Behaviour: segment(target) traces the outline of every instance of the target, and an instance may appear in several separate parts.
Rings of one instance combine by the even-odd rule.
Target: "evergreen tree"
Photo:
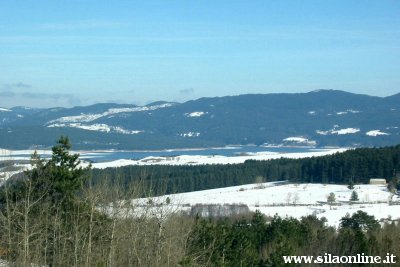
[[[327,200],[327,201],[330,206],[331,209],[332,204],[336,201],[336,197],[334,193],[332,192],[328,195]]]
[[[365,212],[359,210],[350,217],[349,213],[344,217],[341,220],[340,227],[343,228],[349,228],[354,230],[371,231],[375,230],[379,228],[379,223],[375,218],[374,216],[370,215],[369,215]]]
[[[396,171],[394,171],[394,174],[392,178],[389,182],[387,186],[389,191],[392,193],[395,193],[400,190],[400,173],[396,173]]]
[[[355,191],[356,190],[352,191],[351,198],[350,196],[350,201],[358,201],[359,200],[357,192]]]
[[[69,141],[68,137],[61,136],[56,145],[52,149],[52,158],[45,164],[44,168],[48,168],[49,170],[48,182],[52,185],[50,196],[53,202],[58,201],[62,202],[65,201],[72,201],[76,195],[77,191],[82,188],[84,182],[88,179],[90,166],[86,168],[80,166],[81,162],[79,159],[79,154],[70,154],[71,145]]]
[[[26,172],[20,178],[11,180],[6,186],[0,188],[0,214],[4,214],[8,218],[13,218],[14,225],[8,231],[18,233],[14,238],[21,236],[22,242],[16,242],[18,245],[12,248],[18,251],[19,243],[23,244],[22,255],[16,255],[16,258],[22,258],[23,265],[27,264],[30,260],[29,250],[32,245],[45,247],[42,256],[50,266],[57,265],[56,256],[59,252],[60,247],[73,246],[72,242],[64,243],[63,238],[71,240],[82,232],[84,236],[88,232],[92,233],[94,218],[104,218],[95,211],[91,203],[82,200],[79,191],[89,176],[90,167],[84,168],[80,165],[79,154],[70,154],[71,145],[68,138],[62,136],[52,150],[52,157],[48,160],[41,159],[35,151],[31,158],[32,169]],[[78,221],[80,225],[78,230],[75,226]],[[12,210],[6,207],[14,207]]]
[[[354,188],[354,183],[352,178],[350,178],[348,185],[348,189],[353,190]]]

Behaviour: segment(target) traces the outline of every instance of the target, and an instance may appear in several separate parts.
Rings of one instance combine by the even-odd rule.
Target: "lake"
[[[243,155],[264,152],[291,153],[307,152],[319,150],[314,148],[306,147],[274,147],[252,146],[227,146],[229,147],[218,148],[196,149],[175,149],[171,150],[149,151],[125,151],[95,152],[83,153],[81,158],[87,159],[94,162],[100,162],[111,161],[121,159],[132,159],[136,160],[141,159],[152,156],[157,157],[171,157],[183,155],[200,155],[205,156],[210,155],[233,156]]]
[[[137,160],[152,156],[157,157],[171,157],[183,155],[200,155],[204,156],[213,155],[229,156],[250,155],[256,153],[265,152],[288,153],[296,153],[317,151],[322,150],[311,147],[276,147],[254,146],[241,146],[230,146],[218,148],[190,149],[177,149],[146,151],[137,150],[139,151],[78,151],[72,153],[80,153],[82,159],[88,160],[94,162],[103,162],[112,161],[120,159],[132,159]],[[3,153],[0,157],[0,161],[7,160],[28,160],[33,152],[29,150],[23,151],[13,151],[10,153]],[[52,151],[37,151],[42,158],[49,158]]]

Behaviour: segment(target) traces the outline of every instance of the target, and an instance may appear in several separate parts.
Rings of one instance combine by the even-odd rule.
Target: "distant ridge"
[[[9,112],[0,112],[0,147],[11,148],[48,147],[52,145],[59,135],[69,135],[76,149],[151,149],[222,146],[233,144],[241,144],[303,146],[369,146],[392,145],[400,143],[400,93],[386,97],[381,97],[350,93],[345,91],[328,89],[321,89],[305,93],[248,94],[233,96],[200,98],[182,103],[158,101],[142,106],[127,104],[104,103],[70,108],[56,108],[34,109],[22,107],[11,108]]]

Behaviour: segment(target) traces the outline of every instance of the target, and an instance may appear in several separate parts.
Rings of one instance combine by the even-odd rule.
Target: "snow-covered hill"
[[[378,220],[391,218],[392,219],[400,218],[400,205],[390,205],[389,202],[399,204],[399,197],[390,193],[384,185],[356,185],[354,189],[358,194],[359,198],[359,202],[350,203],[349,201],[353,190],[348,189],[346,185],[318,184],[286,184],[270,182],[266,183],[252,184],[193,192],[167,195],[153,199],[151,203],[166,203],[167,197],[171,202],[169,210],[176,210],[188,211],[194,206],[198,204],[207,205],[221,205],[228,204],[247,205],[251,211],[259,210],[264,214],[268,216],[273,216],[276,214],[282,217],[292,217],[299,218],[303,216],[315,214],[318,218],[326,217],[328,225],[339,226],[341,217],[345,217],[347,213],[351,214],[361,210],[375,216]],[[334,193],[337,201],[331,206],[327,204],[327,198],[330,193]],[[140,204],[148,203],[148,199],[140,199],[135,201]]]

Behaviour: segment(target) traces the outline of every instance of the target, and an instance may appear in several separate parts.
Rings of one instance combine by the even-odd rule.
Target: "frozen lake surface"
[[[81,154],[81,158],[93,162],[106,162],[118,160],[138,160],[150,157],[175,157],[184,155],[191,156],[222,156],[226,157],[245,156],[253,156],[259,154],[275,154],[298,153],[325,151],[328,149],[318,149],[311,147],[279,147],[251,146],[225,146],[227,147],[215,148],[181,149],[152,150],[120,151],[107,150],[91,151],[77,151],[75,152]],[[34,151],[34,150],[4,150],[0,150],[0,161],[9,159],[16,160],[28,160]],[[38,154],[45,158],[51,155],[51,150],[38,150]]]

